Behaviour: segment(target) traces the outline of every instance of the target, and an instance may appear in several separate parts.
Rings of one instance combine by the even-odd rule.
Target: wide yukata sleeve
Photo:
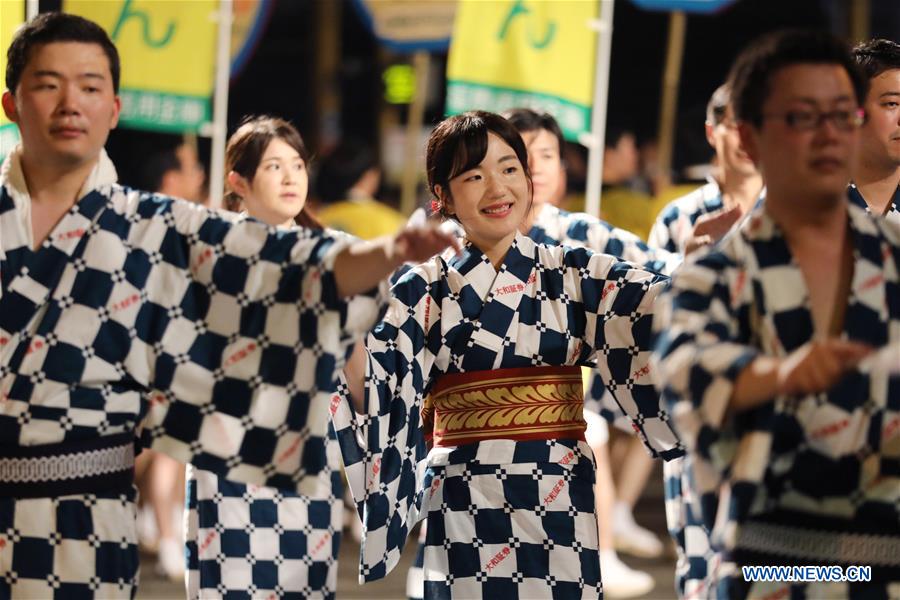
[[[676,429],[695,460],[698,473],[706,473],[707,484],[697,481],[701,488],[714,487],[715,480],[727,477],[737,450],[738,440],[729,408],[735,382],[742,370],[760,354],[760,349],[751,345],[748,332],[751,323],[760,318],[754,315],[752,289],[745,268],[720,251],[714,251],[684,266],[673,278],[671,287],[660,299],[654,326],[656,334],[653,353],[655,368],[658,372],[664,400],[672,414]],[[757,411],[748,411],[741,419],[752,419]],[[754,443],[751,436],[745,443]]]
[[[110,336],[132,340],[129,358],[130,375],[150,389],[142,433],[143,444],[231,480],[309,492],[326,465],[324,442],[328,424],[328,399],[353,343],[378,320],[386,292],[386,286],[347,300],[338,297],[333,269],[335,258],[351,239],[308,229],[279,230],[250,219],[221,214],[182,201],[133,193],[124,278],[137,289],[124,308],[137,311],[132,331],[112,331]]]
[[[679,255],[662,248],[649,246],[637,235],[629,231],[611,225],[591,217],[593,222],[588,234],[589,248],[595,252],[608,254],[623,260],[640,265],[649,270],[669,276],[683,261]]]
[[[565,272],[576,301],[572,315],[576,331],[580,332],[584,346],[580,356],[589,360],[596,360],[598,371],[621,409],[632,421],[633,427],[653,455],[669,460],[683,454],[683,448],[670,425],[668,413],[661,407],[649,363],[654,301],[668,282],[668,278],[605,254],[594,254],[584,249],[567,250],[564,257]],[[599,402],[588,398],[586,408],[600,412]]]
[[[426,279],[426,273],[422,266],[406,274],[392,289],[392,298],[386,315],[366,340],[367,361],[365,389],[365,415],[354,413],[345,385],[335,394],[332,414],[350,487],[363,523],[363,538],[361,548],[360,582],[381,579],[397,565],[410,529],[426,511],[422,505],[423,491],[429,484],[423,477],[427,452],[420,414],[435,356],[435,344],[440,345],[440,285]],[[433,267],[441,261],[437,258],[426,267]]]
[[[648,246],[655,249],[661,249],[674,254],[680,253],[679,242],[675,239],[673,229],[677,227],[683,227],[685,218],[674,201],[664,207],[656,219],[652,227],[648,236]]]

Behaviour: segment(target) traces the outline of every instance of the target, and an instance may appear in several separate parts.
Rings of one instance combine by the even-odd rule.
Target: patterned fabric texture
[[[342,482],[338,465],[337,446],[332,438],[326,442],[329,460],[330,483],[315,495],[299,495],[289,491],[232,482],[208,472],[188,467],[186,501],[188,509],[185,534],[187,555],[186,585],[188,599],[249,597],[282,598],[334,598],[336,592],[338,556],[343,520]]]
[[[680,257],[667,251],[650,248],[637,236],[584,213],[574,213],[561,210],[550,204],[545,204],[535,218],[535,222],[528,233],[528,237],[537,243],[552,246],[564,245],[576,248],[586,248],[594,252],[606,254],[639,264],[652,271],[668,274],[680,264]],[[590,386],[595,398],[599,400],[609,420],[619,419],[619,423],[632,432],[631,421],[624,415],[607,390],[602,378],[592,375]],[[424,559],[424,538],[408,576],[408,594],[411,599],[423,598],[422,586]]]
[[[473,245],[467,245],[460,257],[444,255],[411,270],[395,286],[389,312],[366,341],[369,358],[366,377],[367,415],[356,415],[340,389],[333,419],[354,498],[358,501],[365,532],[361,561],[361,581],[379,579],[396,564],[410,528],[420,519],[442,509],[431,501],[443,485],[471,470],[470,489],[484,481],[485,489],[469,490],[476,500],[495,498],[499,502],[475,506],[475,512],[505,509],[487,486],[501,468],[556,477],[560,462],[570,468],[577,493],[592,494],[593,468],[588,452],[559,449],[565,440],[529,442],[494,440],[453,448],[438,448],[427,454],[419,419],[423,399],[440,374],[539,365],[592,365],[596,363],[625,412],[633,417],[636,429],[654,453],[670,459],[683,453],[662,409],[646,361],[652,302],[667,279],[609,256],[595,255],[583,249],[542,246],[519,234],[498,270]],[[426,580],[434,580],[433,572],[455,575],[468,572],[468,563],[458,563],[444,541],[472,544],[466,537],[483,526],[471,509],[459,510],[454,506],[443,519],[475,521],[466,525],[454,523],[449,535],[430,528],[425,557]],[[532,521],[545,509],[561,519],[560,539],[572,518],[587,527],[574,538],[591,541],[597,533],[592,498],[576,519],[565,502],[512,508],[510,519],[519,525]],[[570,584],[590,587],[596,565],[578,562],[555,575]],[[482,582],[466,579],[451,591],[455,596],[480,595]],[[570,483],[557,478],[543,499],[558,497]],[[490,565],[498,550],[486,547],[478,552],[480,565]],[[538,487],[525,497],[541,499],[543,475],[527,485]],[[574,546],[563,542],[549,552],[568,556]],[[520,542],[543,541],[545,534],[535,532]],[[511,573],[495,574],[490,575],[510,582],[520,577]],[[552,518],[543,520],[553,538]],[[517,572],[527,579],[524,563]],[[533,564],[527,573],[540,572]]]
[[[213,212],[198,206],[100,181],[81,197],[36,250],[32,250],[29,200],[16,153],[7,158],[0,176],[0,230],[2,234],[0,320],[0,440],[11,447],[72,442],[125,433],[140,435],[144,445],[238,481],[284,487],[302,493],[317,489],[326,465],[327,400],[350,347],[378,318],[385,290],[344,301],[337,297],[332,269],[334,257],[350,240],[312,232],[280,232],[251,220]],[[5,498],[0,501],[0,596],[28,597],[131,596],[137,576],[133,492],[129,488],[109,498],[87,495],[27,500]],[[113,549],[119,554],[115,560],[89,560]]]
[[[711,181],[705,185],[690,193],[674,200],[665,206],[659,214],[650,232],[648,239],[648,245],[653,248],[663,249],[683,256],[687,243],[692,235],[694,225],[701,216],[717,212],[723,209],[724,205],[720,189],[716,181]]]
[[[711,597],[757,597],[772,586],[756,584],[745,590],[736,561],[751,550],[741,541],[751,522],[818,532],[872,535],[900,545],[900,424],[900,379],[879,371],[856,371],[827,393],[798,398],[780,397],[761,407],[733,415],[726,409],[733,384],[741,370],[759,355],[784,356],[813,338],[813,324],[804,277],[793,261],[783,234],[761,204],[712,251],[683,266],[674,276],[672,288],[662,299],[655,325],[658,335],[654,355],[665,383],[664,396],[689,451],[690,479],[699,498],[703,523],[710,531],[717,560],[704,595]],[[848,208],[855,267],[842,335],[878,347],[900,342],[900,227],[885,220],[876,220],[851,203]],[[873,564],[873,583],[861,587],[872,597],[895,597],[899,591],[887,557],[884,564]],[[816,560],[784,552],[778,560],[805,560],[804,564],[866,564],[849,544],[843,550]],[[847,592],[846,583],[792,588],[783,585],[778,597]],[[771,537],[772,553],[792,541],[794,536]]]
[[[893,222],[900,224],[900,187],[899,185],[887,207],[886,213],[882,216]],[[871,212],[867,203],[857,187],[851,183],[848,187],[848,196],[851,203],[863,208],[867,212]]]

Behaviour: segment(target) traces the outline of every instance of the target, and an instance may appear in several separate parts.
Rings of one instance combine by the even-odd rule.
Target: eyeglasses
[[[834,110],[829,112],[798,110],[787,111],[783,113],[774,113],[764,114],[763,117],[781,119],[789,128],[799,131],[810,131],[818,128],[827,121],[831,121],[838,130],[849,131],[862,125],[865,121],[865,111],[860,108],[855,110]]]

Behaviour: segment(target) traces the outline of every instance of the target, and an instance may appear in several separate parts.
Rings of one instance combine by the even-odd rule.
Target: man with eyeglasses
[[[884,39],[875,39],[857,45],[853,50],[853,56],[869,79],[869,91],[864,105],[867,120],[861,130],[861,141],[859,163],[849,190],[850,200],[873,213],[900,222],[900,44]]]
[[[763,187],[762,177],[751,159],[741,147],[731,102],[731,86],[726,82],[715,90],[707,105],[705,127],[706,139],[715,152],[716,164],[709,182],[700,188],[667,204],[658,216],[649,236],[648,245],[684,255],[699,246],[715,242],[722,237],[741,216],[750,210],[759,197]]]
[[[872,362],[872,350],[900,342],[900,224],[875,218],[847,200],[847,184],[857,155],[867,82],[843,42],[823,32],[790,31],[767,35],[742,53],[731,71],[733,103],[743,147],[760,168],[767,185],[766,199],[714,248],[677,271],[653,326],[658,333],[654,351],[663,392],[679,435],[688,448],[690,469],[713,550],[709,587],[694,595],[734,598],[900,597],[900,380],[891,361]],[[756,581],[740,568],[755,565],[842,567],[829,576],[851,575],[850,566],[871,566],[871,581]]]

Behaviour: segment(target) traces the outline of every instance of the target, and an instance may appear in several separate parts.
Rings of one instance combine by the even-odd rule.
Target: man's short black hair
[[[349,191],[363,176],[368,170],[379,168],[378,158],[373,148],[363,140],[355,138],[345,138],[327,155],[320,161],[315,183],[315,189],[320,200],[324,203],[333,203],[348,199]]]
[[[873,39],[868,41],[860,43],[853,48],[852,53],[857,63],[863,70],[870,80],[889,70],[900,69],[900,44],[884,39]]]
[[[142,163],[137,174],[139,181],[133,186],[138,189],[159,192],[162,188],[163,180],[168,172],[181,170],[183,166],[177,153],[184,143],[179,141],[177,145],[171,144],[149,155]]]
[[[754,42],[739,55],[731,70],[729,79],[732,89],[733,108],[737,119],[761,127],[763,120],[762,107],[771,92],[771,81],[776,72],[783,68],[799,64],[838,65],[844,68],[849,75],[859,106],[864,102],[868,87],[868,80],[853,58],[848,47],[842,40],[827,32],[807,30],[784,30],[765,35]]]
[[[6,88],[14,94],[34,48],[45,44],[57,42],[69,42],[92,43],[100,46],[108,57],[114,91],[118,95],[120,76],[120,65],[119,56],[116,48],[105,31],[97,24],[80,16],[59,12],[49,12],[40,14],[22,26],[16,33],[7,53],[8,60],[5,76]]]
[[[502,115],[521,133],[545,130],[555,136],[558,142],[559,154],[561,161],[565,150],[565,140],[561,129],[557,121],[551,114],[544,112],[538,112],[528,108],[514,108],[503,112]]]

